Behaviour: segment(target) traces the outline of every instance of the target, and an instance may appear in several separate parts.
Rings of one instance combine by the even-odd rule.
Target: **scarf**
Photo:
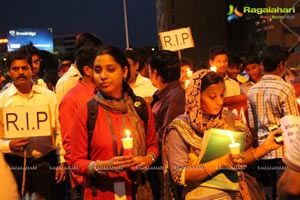
[[[186,143],[190,145],[189,156],[189,165],[193,165],[199,163],[199,156],[202,146],[202,138],[205,130],[208,130],[212,128],[217,128],[227,130],[233,130],[246,132],[247,136],[251,135],[249,129],[242,124],[235,122],[234,117],[231,113],[222,109],[217,115],[212,115],[204,114],[201,107],[201,86],[203,77],[211,70],[204,69],[198,71],[193,74],[187,87],[186,92],[186,101],[185,114],[176,118],[171,124],[169,124],[165,130],[163,140],[163,148],[162,150],[166,152],[168,143],[167,138],[168,132],[172,129],[176,129]],[[240,172],[240,181],[241,191],[240,195],[242,195],[244,200],[251,199],[248,188],[245,181],[244,174]],[[167,168],[164,173],[166,179],[169,179],[169,173],[166,171],[170,169],[166,161],[163,166]],[[179,171],[175,179],[180,180],[182,177]],[[172,186],[172,184],[168,184],[167,186]],[[239,193],[235,193],[233,194],[239,195]],[[165,156],[165,160],[167,160]]]
[[[190,123],[194,129],[198,130],[203,134],[205,130],[207,130],[211,128],[219,128],[226,129],[228,128],[224,120],[225,113],[222,109],[219,114],[215,115],[204,115],[201,106],[201,86],[203,77],[211,70],[206,69],[202,69],[194,73],[190,79],[190,81],[186,90],[186,102],[185,113],[188,117]]]
[[[104,109],[114,113],[121,113],[123,114],[128,113],[128,116],[130,125],[131,133],[131,137],[134,138],[133,141],[133,155],[136,156],[141,156],[145,155],[146,151],[146,143],[145,132],[142,119],[140,117],[137,113],[134,106],[134,103],[131,98],[126,91],[125,93],[124,91],[123,98],[119,99],[111,99],[104,97],[99,91],[95,97],[96,100]]]
[[[232,112],[222,109],[219,114],[215,115],[204,114],[201,107],[201,86],[203,77],[211,70],[208,69],[203,69],[194,73],[190,79],[190,81],[186,90],[186,102],[185,113],[188,117],[189,122],[193,128],[203,134],[205,130],[208,130],[212,128],[216,128],[220,129],[237,131],[241,132],[245,132],[247,136],[246,139],[245,149],[249,148],[252,144],[252,136],[249,129],[240,121],[235,120],[235,117]]]
[[[191,147],[196,149],[201,150],[202,146],[202,137],[199,137],[194,131],[187,120],[186,115],[181,115],[172,121],[166,128],[164,134],[163,140],[163,144],[165,145],[168,143],[167,139],[167,135],[170,130],[172,129],[176,129],[186,143],[188,143]]]

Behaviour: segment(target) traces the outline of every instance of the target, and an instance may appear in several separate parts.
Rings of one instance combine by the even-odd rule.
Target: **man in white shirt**
[[[12,171],[17,181],[19,192],[23,191],[30,194],[35,193],[35,199],[56,199],[56,184],[65,180],[64,157],[64,151],[62,147],[62,140],[58,123],[56,96],[52,91],[32,83],[32,69],[31,56],[26,52],[18,50],[20,51],[11,52],[7,58],[9,76],[12,80],[12,85],[6,90],[0,94],[0,108],[20,106],[30,106],[34,107],[36,105],[49,107],[49,114],[51,130],[48,136],[43,136],[27,137],[12,139],[4,139],[0,140],[0,150],[5,154],[5,158],[11,168],[15,168]],[[27,124],[30,124],[32,129],[37,129],[30,120],[33,116],[29,115]],[[23,129],[25,127],[18,127],[14,124],[19,134],[24,134]],[[23,170],[26,170],[26,176],[23,178]],[[26,180],[24,185],[22,184],[22,180]],[[30,113],[29,109],[27,113]]]
[[[152,99],[152,96],[157,89],[158,88],[154,87],[150,79],[144,77],[137,72],[137,71],[139,64],[138,57],[137,53],[133,50],[125,50],[125,52],[124,52],[130,65],[130,78],[128,82],[130,86],[133,90],[135,94],[135,95],[143,97],[145,100],[151,103]]]
[[[242,62],[241,58],[237,55],[233,53],[231,53],[229,57],[229,62],[225,70],[226,74],[224,78],[225,88],[224,97],[234,96],[242,94],[241,93],[240,85],[242,82],[240,81],[244,81],[247,79],[242,80],[242,79],[238,77],[243,77],[239,74],[240,72],[240,68],[242,64]]]
[[[75,64],[72,64],[71,66],[65,74],[57,81],[55,89],[56,93],[57,100],[58,104],[60,103],[64,95],[72,88],[78,83],[78,81],[82,76],[76,66],[76,62]]]

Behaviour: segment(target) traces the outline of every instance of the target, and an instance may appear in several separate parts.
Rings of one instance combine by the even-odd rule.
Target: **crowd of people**
[[[40,77],[41,52],[31,44],[22,47],[18,50],[7,53],[7,81],[1,70],[0,108],[15,108],[15,113],[6,114],[6,119],[3,123],[3,129],[17,131],[20,137],[1,137],[0,142],[0,199],[80,200],[85,199],[150,199],[247,199],[296,199],[300,197],[300,134],[296,136],[291,146],[275,140],[276,135],[284,133],[282,129],[270,130],[270,126],[280,125],[280,119],[287,115],[300,116],[295,90],[287,76],[286,62],[290,56],[285,48],[277,45],[270,45],[264,49],[261,54],[249,53],[243,54],[231,53],[222,45],[212,46],[208,52],[208,59],[198,66],[187,58],[179,58],[176,53],[166,50],[158,50],[146,56],[141,49],[123,50],[117,47],[104,45],[98,37],[89,33],[81,33],[76,38],[74,46],[74,59],[61,60],[58,64],[57,70],[44,72],[46,76]],[[217,155],[206,161],[201,160],[207,144],[205,135],[212,129],[236,132],[243,142],[240,153],[234,154],[229,151],[219,152],[217,148],[211,153]],[[237,98],[242,95],[240,103],[246,105],[246,120],[242,120],[239,114],[224,105],[226,98]],[[228,181],[239,187],[232,189],[227,187],[207,186],[212,179],[217,182]],[[26,109],[26,120],[17,124],[20,107]],[[38,116],[45,112],[46,118],[37,120],[38,127],[33,127],[32,114]],[[225,171],[234,173],[239,178],[229,181]],[[39,123],[44,123],[50,129],[39,131]],[[34,113],[38,109],[45,109]]]

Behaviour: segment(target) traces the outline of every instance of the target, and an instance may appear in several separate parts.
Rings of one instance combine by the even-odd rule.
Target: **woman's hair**
[[[117,63],[121,65],[121,67],[123,70],[126,66],[128,68],[128,72],[130,72],[130,69],[128,61],[123,51],[120,49],[116,47],[112,46],[104,46],[100,48],[96,55],[96,56],[103,55],[107,54],[108,55],[112,56]],[[129,80],[130,76],[130,73],[128,73],[126,79],[126,81]]]
[[[202,92],[211,85],[214,84],[223,83],[224,81],[224,79],[219,75],[215,72],[211,71],[209,72],[202,78],[202,82],[200,90]]]
[[[97,51],[96,57],[100,55],[108,55],[112,56],[117,63],[120,64],[120,65],[123,70],[126,66],[128,70],[128,71],[126,79],[123,80],[123,90],[127,92],[128,92],[129,96],[134,97],[135,97],[133,91],[127,82],[129,80],[130,76],[130,66],[126,57],[123,51],[120,49],[116,47],[112,46],[102,46],[98,52]]]

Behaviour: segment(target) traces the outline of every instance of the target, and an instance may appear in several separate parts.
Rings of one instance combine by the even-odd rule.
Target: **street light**
[[[128,28],[127,17],[126,1],[127,0],[123,0],[124,11],[124,15],[125,29],[126,44],[126,50],[130,49],[129,44]]]

